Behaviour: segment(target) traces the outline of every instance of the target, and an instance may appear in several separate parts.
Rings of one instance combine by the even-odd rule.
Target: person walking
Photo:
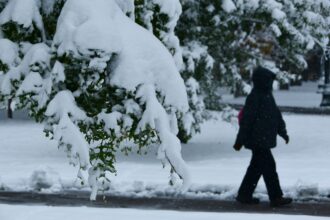
[[[288,145],[289,141],[289,137],[287,133],[286,126],[281,113],[275,102],[272,92],[272,88],[275,75],[272,71],[262,67],[259,67],[254,70],[252,78],[253,82],[253,88],[251,92],[247,97],[246,102],[241,114],[240,128],[233,148],[238,151],[244,146],[252,151],[252,159],[239,189],[236,199],[239,202],[245,204],[259,204],[259,199],[253,197],[253,193],[261,176],[263,176],[269,196],[271,206],[280,206],[292,203],[292,199],[283,197],[283,193],[281,189],[278,175],[276,169],[276,164],[271,151],[272,148],[276,147],[276,141],[277,135],[281,136]]]

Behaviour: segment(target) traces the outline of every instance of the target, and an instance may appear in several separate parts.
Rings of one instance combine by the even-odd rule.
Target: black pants
[[[258,149],[256,150],[252,150],[252,158],[238,193],[238,197],[247,198],[252,198],[252,195],[256,187],[261,176],[263,176],[267,189],[270,201],[282,197],[283,194],[280,185],[278,175],[276,171],[276,164],[274,158],[270,149]]]

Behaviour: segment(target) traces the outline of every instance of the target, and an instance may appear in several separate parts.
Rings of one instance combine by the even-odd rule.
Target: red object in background
[[[243,118],[243,116],[244,108],[242,108],[239,113],[238,116],[238,121],[239,125],[240,125]]]

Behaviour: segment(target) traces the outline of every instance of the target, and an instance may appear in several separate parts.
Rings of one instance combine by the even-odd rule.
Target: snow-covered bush
[[[220,99],[215,93],[211,93],[214,95],[205,96],[206,93],[211,90],[214,89],[213,79],[210,77],[213,66],[213,58],[209,55],[205,46],[200,45],[200,42],[193,41],[182,47],[183,53],[184,68],[181,73],[182,77],[184,78],[187,90],[190,108],[189,112],[185,115],[183,115],[182,120],[179,120],[179,137],[181,141],[186,142],[194,135],[200,132],[201,129],[200,126],[205,120],[209,118],[208,114],[205,107],[205,103],[209,105],[218,103],[217,99]]]
[[[181,41],[186,42],[198,39],[201,44],[207,46],[209,54],[214,58],[215,62],[213,73],[214,77],[218,82],[218,86],[229,86],[235,95],[240,95],[245,93],[249,90],[246,84],[251,82],[249,81],[251,71],[255,66],[263,63],[263,59],[267,59],[271,58],[275,62],[277,67],[283,71],[292,74],[296,74],[300,73],[302,69],[306,68],[306,62],[304,56],[308,50],[310,50],[317,46],[323,48],[328,44],[330,13],[329,6],[329,1],[321,0],[301,0],[297,1],[287,0],[282,1],[278,0],[263,1],[255,0],[216,0],[206,1],[182,0],[183,10],[183,15],[179,21],[178,29],[178,34]]]
[[[9,49],[11,55],[11,59],[15,60],[15,63],[11,65],[7,65],[8,68],[2,69],[3,73],[0,88],[2,105],[6,106],[8,110],[8,117],[12,117],[11,109],[14,108],[12,101],[16,94],[23,79],[35,68],[40,68],[32,65],[37,64],[37,57],[27,57],[23,59],[24,55],[28,51],[32,44],[36,44],[45,40],[45,35],[43,23],[39,9],[39,1],[35,0],[10,0],[5,4],[3,9],[0,14],[0,24],[2,33],[3,41],[9,41],[11,45]],[[5,57],[7,56],[5,51],[3,51]]]
[[[2,11],[0,15],[0,23],[2,31],[6,38],[17,41],[28,41],[31,43],[36,43],[45,40],[45,36],[44,27],[41,15],[39,9],[40,1],[36,0],[10,0]]]
[[[8,103],[7,95],[6,97],[3,92],[4,91],[5,93],[7,89],[10,89],[10,84],[8,81],[7,76],[11,74],[9,73],[14,70],[19,62],[19,50],[17,44],[7,39],[0,39],[0,92],[0,108],[7,108],[10,103]],[[10,93],[9,92],[9,97],[10,97],[14,94]]]
[[[181,5],[179,0],[135,0],[135,19],[137,23],[143,26],[153,33],[156,37],[160,39],[169,50],[173,56],[176,63],[178,69],[180,70],[183,68],[182,53],[179,40],[175,33],[175,29],[180,16],[182,11]]]
[[[44,23],[45,34],[48,35],[45,37],[49,40],[53,39],[54,35],[56,31],[57,21],[66,0],[41,0],[40,3],[40,13],[43,19]]]
[[[136,22],[150,31],[161,40],[171,53],[176,63],[177,68],[180,72],[185,82],[189,101],[190,111],[184,114],[177,115],[179,120],[179,134],[178,136],[182,142],[186,142],[196,133],[200,131],[200,125],[206,118],[206,113],[200,87],[199,82],[192,78],[199,74],[193,74],[195,68],[200,70],[199,77],[201,78],[207,75],[206,72],[212,69],[213,61],[211,57],[206,52],[205,47],[199,47],[196,42],[191,42],[189,46],[185,46],[181,47],[179,39],[176,35],[175,30],[177,23],[182,12],[182,8],[179,0],[135,0],[135,9],[134,13]],[[128,8],[127,6],[122,8]]]
[[[124,14],[134,14],[128,0],[123,2],[112,0],[66,0],[68,1],[52,0],[41,2],[37,0],[10,0],[0,15],[0,19],[3,29],[8,30],[6,26],[9,22],[14,31],[5,31],[5,37],[12,39],[20,46],[19,56],[12,56],[22,58],[12,72],[4,74],[1,89],[2,96],[14,98],[15,108],[27,108],[36,120],[45,124],[45,131],[48,136],[58,141],[60,147],[66,151],[71,163],[83,170],[89,170],[89,184],[93,188],[91,198],[95,199],[98,189],[108,187],[108,173],[115,172],[116,151],[130,152],[135,145],[140,149],[155,143],[159,144],[158,157],[164,165],[169,164],[171,168],[171,181],[178,176],[183,180],[183,190],[188,189],[190,182],[190,177],[185,163],[181,156],[181,144],[177,137],[178,131],[177,116],[186,114],[189,109],[186,88],[178,70],[178,66],[173,57],[160,41],[148,31],[138,25]],[[19,15],[24,7],[28,7],[27,15]],[[55,29],[54,20],[59,20]],[[15,39],[11,34],[15,33]]]

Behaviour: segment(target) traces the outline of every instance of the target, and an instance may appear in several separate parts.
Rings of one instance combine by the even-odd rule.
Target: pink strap
[[[239,113],[238,116],[238,121],[239,125],[240,125],[243,118],[243,116],[244,108],[242,108]]]

